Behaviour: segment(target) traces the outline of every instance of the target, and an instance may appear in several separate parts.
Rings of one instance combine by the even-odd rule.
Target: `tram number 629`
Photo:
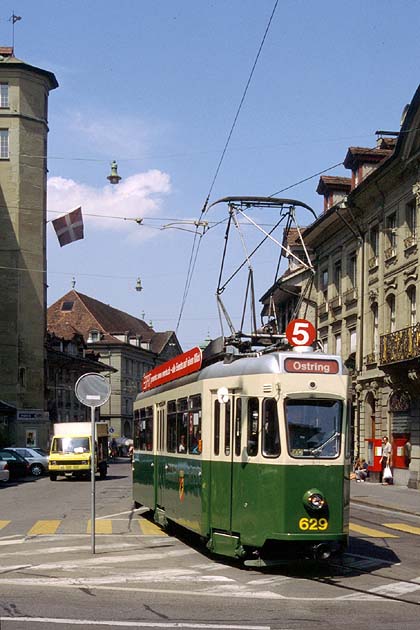
[[[325,531],[328,527],[328,520],[325,518],[319,518],[321,519],[304,517],[299,520],[299,529],[305,531],[307,530],[312,531]]]

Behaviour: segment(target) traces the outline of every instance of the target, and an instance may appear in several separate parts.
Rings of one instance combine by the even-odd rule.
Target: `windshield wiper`
[[[336,431],[336,432],[329,437],[326,441],[319,446],[311,450],[311,454],[316,455],[320,455],[323,449],[332,441],[337,438],[340,434],[340,433]]]

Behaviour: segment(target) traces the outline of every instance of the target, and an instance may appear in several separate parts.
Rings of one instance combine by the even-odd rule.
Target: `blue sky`
[[[153,323],[155,330],[173,330],[177,326],[194,235],[188,230],[161,228],[176,221],[198,219],[274,5],[274,0],[119,0],[36,0],[0,3],[0,44],[11,45],[11,11],[23,18],[15,26],[15,55],[30,64],[53,71],[60,87],[49,95],[49,168],[48,220],[81,205],[85,216],[85,239],[60,249],[52,225],[48,224],[48,301],[49,305],[69,290],[74,276],[77,290]],[[269,195],[342,161],[349,145],[374,146],[376,129],[398,130],[402,111],[419,84],[419,4],[418,0],[284,1],[279,2],[224,160],[210,196],[210,202],[229,195]],[[209,230],[203,237],[177,335],[184,350],[220,333],[215,296],[223,245],[224,224]],[[257,298],[274,280],[278,251],[269,245],[255,261]],[[318,176],[282,194],[301,200],[321,213],[323,200],[316,192]],[[233,317],[240,317],[245,278],[241,276],[225,299]],[[106,181],[112,159],[117,161],[121,182],[113,187]],[[205,218],[217,222],[226,217],[226,206],[216,206]],[[267,225],[275,221],[273,211],[257,211],[252,216]],[[232,259],[242,260],[240,244],[233,244]],[[328,174],[349,175],[342,166]],[[137,277],[141,277],[143,292],[135,291]],[[142,225],[122,218],[143,217]],[[301,215],[301,223],[309,223],[309,216]],[[244,228],[251,245],[255,238]]]

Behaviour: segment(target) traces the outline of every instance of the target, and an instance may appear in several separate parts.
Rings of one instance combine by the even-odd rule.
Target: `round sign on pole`
[[[316,338],[316,332],[312,323],[304,319],[295,319],[289,323],[286,329],[286,337],[290,345],[295,346],[311,346]]]
[[[100,407],[108,401],[111,391],[110,383],[106,378],[99,374],[95,373],[86,373],[79,378],[75,386],[75,394],[79,401],[83,404],[90,407]]]

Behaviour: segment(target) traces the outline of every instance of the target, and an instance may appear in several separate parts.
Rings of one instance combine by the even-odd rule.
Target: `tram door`
[[[163,455],[165,444],[165,410],[166,406],[164,402],[158,404],[156,407],[156,446],[157,456],[155,460],[156,464],[155,471],[155,486],[156,492],[155,501],[155,505],[164,505],[163,495],[163,491],[165,480],[165,459]]]
[[[210,520],[212,528],[230,532],[232,528],[232,511],[234,498],[233,493],[234,466],[241,462],[241,399],[232,395],[220,396],[214,395],[212,402],[212,446],[211,465]]]

